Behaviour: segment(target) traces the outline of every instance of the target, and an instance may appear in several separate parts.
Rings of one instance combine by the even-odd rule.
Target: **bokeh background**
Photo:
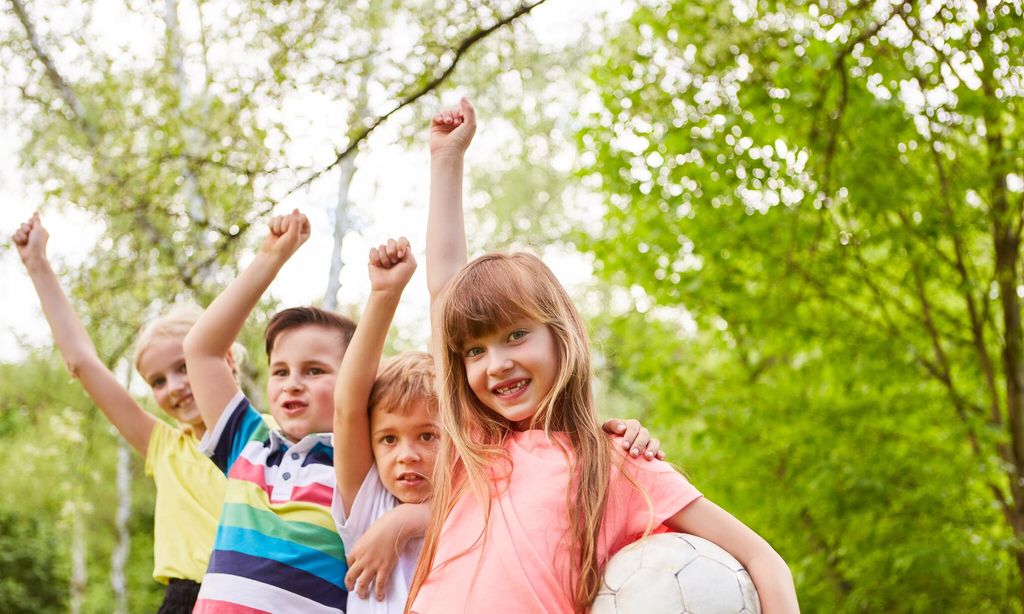
[[[265,378],[260,328],[277,307],[313,302],[356,315],[367,291],[365,249],[392,235],[408,235],[422,260],[428,182],[427,128],[430,114],[466,95],[475,103],[482,123],[467,157],[470,252],[512,248],[541,253],[569,287],[590,324],[602,414],[639,417],[703,492],[765,536],[791,565],[805,612],[1021,612],[1024,593],[1024,343],[1021,236],[1024,222],[1024,11],[1021,1],[528,0],[164,0],[4,0],[0,23],[0,231],[7,236],[36,209],[51,230],[50,255],[105,360],[152,407],[126,362],[143,322],[178,300],[205,304],[248,262],[271,214],[298,207],[314,222],[314,237],[287,267],[247,327],[246,387],[258,398]],[[142,612],[155,610],[162,591],[151,578],[153,488],[141,466],[63,368],[13,247],[0,252],[0,440],[7,459],[0,483],[0,612]],[[407,292],[390,343],[392,350],[425,347],[427,298],[421,270]]]

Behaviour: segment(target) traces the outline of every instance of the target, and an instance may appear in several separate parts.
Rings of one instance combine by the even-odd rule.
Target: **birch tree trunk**
[[[118,540],[111,555],[110,583],[115,597],[115,614],[126,614],[128,610],[128,595],[125,570],[130,547],[131,537],[129,529],[129,522],[131,514],[132,492],[131,450],[124,438],[119,438],[118,443],[116,484],[117,488],[117,506],[115,520]],[[130,389],[133,372],[131,364],[126,362],[124,382],[126,389]]]
[[[324,299],[324,308],[331,311],[336,310],[341,283],[340,276],[343,265],[342,249],[344,238],[350,227],[350,186],[356,170],[355,158],[358,150],[353,150],[341,162],[339,170],[339,178],[338,195],[333,214],[333,243],[328,284]],[[366,92],[372,69],[372,61],[368,60],[363,63],[363,68],[358,97],[349,122],[350,127],[360,125],[368,115],[368,103]]]
[[[80,501],[72,506],[71,515],[71,567],[69,611],[72,614],[78,614],[82,611],[88,578],[87,574],[86,553],[86,540],[83,513],[84,506]]]
[[[356,169],[354,154],[345,159],[340,166],[338,196],[334,210],[333,246],[330,263],[331,263],[327,288],[324,299],[324,308],[332,311],[337,309],[338,296],[341,287],[340,274],[344,264],[341,251],[345,235],[350,227],[349,213],[350,201],[349,191]]]
[[[182,53],[181,34],[178,18],[178,0],[165,0],[164,20],[165,20],[167,58],[178,94],[178,116],[183,119],[182,140],[182,154],[178,157],[183,169],[183,193],[190,221],[199,228],[204,228],[208,224],[207,203],[201,191],[198,179],[191,165],[190,157],[194,144],[201,136],[200,132],[184,117],[192,101]],[[209,281],[216,269],[215,260],[195,272],[200,284]],[[210,247],[211,243],[205,232],[200,232],[200,243],[206,247]]]
[[[118,536],[118,541],[111,555],[111,567],[110,582],[115,598],[115,614],[124,614],[128,612],[128,595],[126,582],[125,569],[130,547],[130,540],[129,523],[131,512],[132,495],[131,484],[132,479],[131,462],[131,450],[124,439],[119,439],[117,470],[117,510],[115,519]]]

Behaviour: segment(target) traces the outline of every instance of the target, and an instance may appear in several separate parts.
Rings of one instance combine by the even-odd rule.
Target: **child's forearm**
[[[95,348],[63,290],[48,260],[36,259],[25,264],[40,301],[41,306],[54,338],[55,343],[73,376],[77,377],[79,370],[85,361],[99,361]]]
[[[747,570],[756,585],[763,614],[799,614],[799,607],[793,579],[790,571],[784,560],[773,549],[771,552],[751,559],[747,565]]]
[[[260,252],[251,263],[209,306],[186,337],[186,355],[191,356],[205,356],[223,359],[239,335],[246,320],[283,265],[284,261]]]
[[[350,513],[352,502],[373,462],[369,430],[368,399],[375,380],[383,349],[392,320],[401,296],[401,290],[375,291],[371,294],[356,331],[348,347],[335,387],[335,404],[334,431],[336,455],[335,468],[339,492],[346,514]]]
[[[260,252],[253,261],[210,305],[185,337],[184,350],[191,387],[198,409],[207,428],[211,429],[215,427],[228,404],[238,391],[238,386],[226,357],[249,315],[284,263],[283,259]]]
[[[388,518],[395,530],[396,543],[399,548],[403,548],[411,539],[420,538],[426,535],[430,517],[430,502],[422,503],[404,503],[391,510],[384,518]]]
[[[430,202],[428,215],[426,252],[427,258],[427,282],[432,300],[437,297],[446,284],[467,261],[467,251],[462,198],[464,159],[463,152],[446,151],[432,155],[431,168]]]
[[[72,376],[79,380],[91,398],[130,445],[142,455],[146,454],[149,439],[155,419],[141,408],[100,359],[92,342],[60,284],[48,260],[43,257],[26,261],[26,267],[35,288],[56,344]]]

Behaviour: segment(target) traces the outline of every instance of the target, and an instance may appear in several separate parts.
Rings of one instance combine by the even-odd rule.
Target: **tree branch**
[[[25,31],[30,44],[37,57],[43,65],[45,73],[58,92],[61,99],[71,111],[75,119],[82,127],[91,145],[95,146],[96,140],[95,132],[86,119],[83,107],[75,94],[56,67],[54,61],[43,47],[34,26],[27,12],[22,0],[10,0],[18,19]]]
[[[476,44],[498,30],[530,12],[536,7],[542,4],[547,0],[536,0],[531,3],[524,3],[511,13],[491,26],[478,29],[462,40],[460,44],[452,50],[452,58],[441,73],[404,97],[390,110],[374,118],[360,130],[353,135],[344,149],[337,152],[335,160],[325,167],[309,175],[286,192],[281,200],[306,187],[321,176],[336,167],[344,159],[353,153],[356,149],[372,132],[392,115],[435,89],[448,79],[464,55]]]

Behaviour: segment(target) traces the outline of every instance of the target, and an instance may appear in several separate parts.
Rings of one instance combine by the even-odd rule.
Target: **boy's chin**
[[[424,503],[430,501],[432,493],[428,493],[421,497],[395,497],[403,504],[417,504]]]

